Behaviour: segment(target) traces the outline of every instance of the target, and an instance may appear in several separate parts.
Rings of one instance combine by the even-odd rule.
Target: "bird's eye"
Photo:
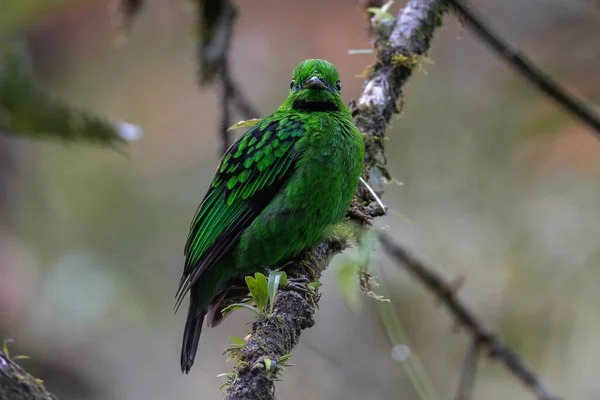
[[[290,89],[291,89],[293,88],[295,84],[295,80],[293,79],[292,78],[290,85]]]
[[[341,82],[339,81],[337,81],[335,85],[337,89],[337,90],[341,92]]]

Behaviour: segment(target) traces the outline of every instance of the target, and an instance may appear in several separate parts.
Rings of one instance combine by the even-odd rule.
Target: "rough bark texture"
[[[366,146],[365,167],[363,175],[373,186],[379,188],[389,175],[386,169],[386,159],[383,145],[386,127],[393,115],[399,112],[398,106],[403,86],[409,78],[421,55],[426,54],[435,29],[441,25],[443,14],[448,10],[444,0],[411,0],[400,12],[389,35],[381,28],[375,42],[377,61],[370,69],[363,93],[357,102],[350,105],[357,126],[363,134]],[[227,387],[226,400],[275,400],[275,382],[284,364],[280,359],[289,353],[298,344],[301,331],[314,325],[314,314],[317,308],[318,294],[289,291],[280,291],[276,298],[273,315],[259,318],[253,325],[245,346],[236,356],[237,361]],[[349,245],[343,238],[338,241],[327,241],[305,254],[289,268],[293,275],[316,282],[333,257]],[[364,223],[368,220],[384,214],[382,209],[374,203],[375,198],[360,184],[348,218]]]
[[[41,381],[37,380],[8,358],[4,353],[0,352],[0,399],[5,400],[57,400],[54,396],[46,391]]]

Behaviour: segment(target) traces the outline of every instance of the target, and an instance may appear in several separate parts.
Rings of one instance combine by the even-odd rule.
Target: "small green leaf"
[[[253,276],[255,277],[249,276],[246,277],[246,285],[247,285],[255,305],[259,312],[266,313],[267,307],[268,296],[267,279],[264,275],[258,272]]]
[[[256,278],[258,289],[265,292],[263,293],[268,293],[268,286],[267,279],[264,274],[260,273],[255,273],[255,280]]]
[[[9,359],[10,357],[10,352],[9,354],[8,344],[14,342],[14,340],[10,338],[4,339],[2,351]]]
[[[248,304],[242,303],[236,303],[230,305],[226,307],[222,310],[222,315],[224,316],[230,312],[240,308],[245,308],[250,310],[256,313],[256,314],[260,314],[262,312],[257,308]]]
[[[233,373],[221,373],[216,376],[216,379],[219,379],[220,378],[233,376]]]
[[[283,362],[287,360],[293,356],[293,354],[289,353],[284,355],[279,358],[279,362]]]
[[[245,343],[244,339],[234,336],[230,336],[229,339],[236,345],[241,347],[245,346],[246,342]]]
[[[321,284],[323,283],[316,281],[315,282],[311,282],[307,284],[307,288],[312,292],[316,291],[317,288],[323,285]]]
[[[389,20],[393,21],[395,18],[393,15],[383,10],[383,8],[371,7],[367,9],[367,11],[373,14],[377,18],[383,20]]]
[[[259,299],[260,295],[258,292],[256,279],[254,277],[250,276],[246,276],[245,279],[246,284],[249,290],[251,296],[255,304],[258,306],[260,300]]]
[[[12,358],[13,360],[14,361],[22,359],[30,359],[30,357],[26,355],[18,355]]]
[[[389,1],[386,3],[381,7],[371,7],[367,8],[367,11],[374,14],[374,16],[383,19],[389,19],[394,20],[395,18],[393,15],[388,12],[389,9],[393,3],[393,1]]]
[[[234,303],[222,309],[221,313],[224,318],[228,313],[240,308],[242,308],[243,307],[239,304],[241,303]]]
[[[253,126],[260,121],[260,118],[254,118],[252,119],[239,121],[239,122],[235,124],[228,128],[228,132],[229,131],[243,127],[248,127]]]
[[[280,282],[280,286],[282,286],[284,287],[288,285],[288,280],[286,272],[283,272],[281,276]]]
[[[254,278],[255,282],[255,286],[254,291],[252,294],[255,304],[257,308],[265,313],[267,308],[268,298],[268,286],[267,279],[264,274],[260,273],[256,273]]]
[[[274,303],[277,292],[283,275],[286,273],[282,271],[274,271],[269,274],[268,283],[268,293],[270,308],[270,314],[273,314]]]

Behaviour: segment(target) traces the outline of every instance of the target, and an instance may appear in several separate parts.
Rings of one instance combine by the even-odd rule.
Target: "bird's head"
[[[309,111],[339,111],[346,107],[340,95],[341,89],[341,85],[338,72],[332,64],[326,61],[317,59],[309,59],[302,62],[295,68],[290,85],[290,89],[288,97],[284,103],[284,107],[296,110]]]

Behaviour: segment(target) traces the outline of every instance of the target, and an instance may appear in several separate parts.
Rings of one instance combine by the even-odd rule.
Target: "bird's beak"
[[[319,88],[329,90],[329,88],[319,77],[315,76],[313,76],[302,84],[302,89],[309,88]]]

